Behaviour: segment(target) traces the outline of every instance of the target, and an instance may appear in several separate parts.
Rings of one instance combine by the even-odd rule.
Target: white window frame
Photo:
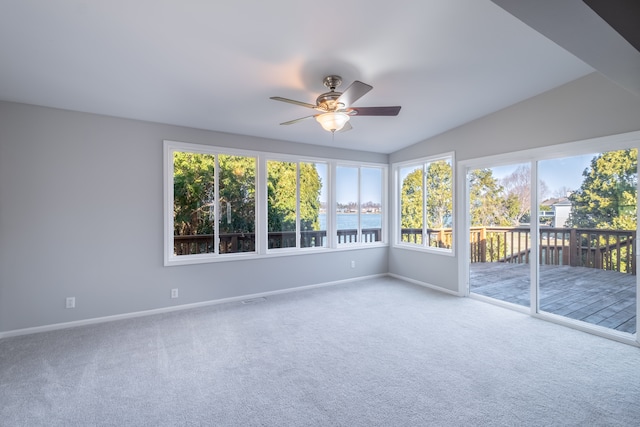
[[[258,176],[260,172],[258,154],[249,151],[170,141],[164,141],[163,149],[164,161],[164,260],[164,266],[209,262],[216,260],[245,258],[253,256],[258,252],[257,241],[255,251],[251,252],[244,252],[219,254],[220,237],[218,232],[220,213],[219,201],[217,196],[219,183],[217,179],[215,183],[216,195],[214,210],[215,214],[213,252],[204,254],[174,255],[174,223],[173,219],[174,199],[174,187],[173,176],[174,166],[173,152],[188,152],[211,155],[215,155],[216,173],[216,179],[219,171],[218,162],[218,155],[225,155],[249,157],[256,159],[256,178],[255,183],[256,195],[255,230],[256,240],[259,233],[259,218],[257,192],[259,181]]]
[[[330,204],[334,226],[331,233],[334,248],[357,248],[377,246],[384,246],[388,244],[388,220],[389,214],[388,191],[388,165],[384,164],[365,163],[341,161],[337,161],[331,175],[334,186],[333,196]],[[358,240],[354,242],[339,243],[337,235],[337,201],[336,199],[337,173],[337,167],[357,168],[358,182],[358,187],[357,191],[358,195]],[[373,242],[362,242],[361,205],[361,191],[362,187],[361,168],[375,168],[381,170],[381,203],[382,207],[381,220],[381,240]]]
[[[462,251],[458,261],[459,289],[464,296],[485,300],[480,296],[475,296],[470,292],[469,283],[470,236],[469,192],[467,176],[469,170],[520,163],[531,163],[531,218],[538,218],[540,214],[539,199],[538,165],[540,161],[593,153],[635,148],[640,151],[640,131],[626,133],[570,142],[566,143],[483,157],[460,161],[458,172],[459,192],[460,196],[458,214],[460,224],[465,224],[461,232]],[[540,227],[537,220],[531,223],[532,248],[534,248],[530,262],[535,267],[530,269],[530,280],[531,290],[530,307],[521,308],[493,300],[492,303],[529,314],[534,317],[628,344],[640,346],[640,292],[636,292],[636,333],[630,336],[583,322],[579,322],[549,313],[541,312],[539,308],[538,282],[539,278],[539,263],[538,256]],[[636,255],[640,249],[640,239],[636,239],[635,247]],[[636,291],[640,283],[640,277],[636,277]],[[637,208],[640,213],[640,197],[638,197]],[[637,220],[640,225],[640,215]],[[640,231],[637,223],[636,230]]]
[[[163,174],[164,266],[171,266],[206,263],[224,262],[247,259],[308,254],[338,250],[367,248],[387,245],[388,226],[387,222],[389,207],[387,196],[388,192],[388,165],[381,163],[365,163],[326,158],[287,155],[274,153],[165,140],[163,144]],[[173,205],[174,201],[173,174],[173,153],[177,151],[217,155],[236,155],[256,158],[255,216],[255,251],[221,254],[213,253],[174,256],[174,240]],[[267,161],[279,161],[299,163],[321,163],[327,166],[326,182],[322,183],[327,195],[327,205],[326,224],[327,242],[326,246],[300,247],[299,190],[298,185],[297,206],[296,247],[272,249],[268,249],[267,186]],[[338,165],[353,167],[370,167],[382,169],[382,240],[378,242],[362,242],[337,245],[336,216],[336,169]],[[216,248],[220,237],[216,235]],[[216,203],[216,219],[219,207]]]
[[[449,152],[436,155],[423,157],[395,163],[392,166],[394,177],[394,234],[395,236],[393,246],[404,249],[438,254],[450,256],[455,256],[457,244],[456,239],[457,232],[456,225],[456,169],[455,152]],[[451,220],[452,238],[451,237],[452,245],[451,249],[432,247],[428,245],[427,227],[426,214],[427,216],[426,173],[426,164],[444,160],[450,161],[452,172],[452,216]],[[402,218],[401,205],[402,183],[400,175],[400,170],[410,166],[422,167],[423,171],[422,185],[423,193],[423,211],[422,234],[422,244],[415,244],[402,241]]]
[[[301,247],[300,206],[300,164],[305,163],[309,164],[311,163],[324,164],[327,168],[327,175],[328,183],[323,183],[323,187],[327,193],[329,203],[332,195],[330,184],[330,180],[331,162],[325,159],[313,159],[291,156],[268,153],[263,155],[264,184],[260,187],[264,196],[264,232],[260,235],[264,237],[265,242],[264,253],[285,253],[295,251],[310,251],[321,250],[331,248],[329,236],[329,217],[327,213],[327,245],[323,246]],[[268,200],[266,188],[268,177],[267,163],[271,161],[292,163],[296,164],[296,243],[295,247],[281,248],[268,248]]]

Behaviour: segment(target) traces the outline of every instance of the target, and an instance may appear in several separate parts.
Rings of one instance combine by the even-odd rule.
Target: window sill
[[[393,247],[394,248],[413,251],[422,252],[432,254],[447,256],[455,256],[455,253],[453,249],[445,249],[429,247],[416,245],[405,244],[399,243],[401,244],[394,244]]]
[[[317,247],[307,248],[296,248],[270,249],[266,253],[260,254],[254,252],[219,255],[208,254],[198,255],[194,255],[172,256],[164,261],[164,266],[167,267],[211,263],[242,261],[306,255],[313,255],[355,250],[361,250],[377,248],[388,247],[388,243],[379,242],[363,244],[359,243],[347,244],[342,244],[336,248]]]

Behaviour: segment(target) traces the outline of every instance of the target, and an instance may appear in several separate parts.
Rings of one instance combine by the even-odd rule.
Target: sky
[[[575,190],[579,188],[583,180],[582,172],[589,166],[591,161],[598,153],[589,154],[539,161],[539,173],[538,178],[544,181],[549,189],[548,197],[555,196],[558,191],[564,188]],[[343,203],[358,201],[357,167],[347,167],[339,166],[336,171],[337,181],[337,203]],[[381,203],[382,186],[381,169],[362,167],[361,172],[362,184],[360,201],[364,203],[370,201]],[[317,164],[316,167],[323,184],[320,201],[327,202],[327,167],[323,164]],[[520,164],[501,166],[491,168],[495,177],[501,179],[512,173]],[[402,171],[404,176],[416,168],[412,167]]]
[[[590,166],[590,162],[597,153],[591,153],[591,154],[539,161],[538,174],[538,179],[544,181],[552,194],[557,190],[565,187],[571,190],[576,190],[580,188],[584,178],[582,174],[584,170]]]
[[[337,186],[337,192],[336,199],[338,203],[358,202],[358,167],[348,167],[338,166],[336,172]],[[360,202],[365,203],[371,201],[377,203],[381,203],[382,193],[382,169],[376,168],[361,167],[361,193]],[[323,186],[320,197],[320,201],[327,202],[327,170],[326,165],[317,164],[316,168],[321,179]]]
[[[538,179],[545,182],[549,190],[548,196],[554,196],[557,191],[564,188],[571,190],[576,190],[581,186],[583,179],[582,172],[589,166],[591,161],[598,153],[590,153],[590,154],[552,159],[539,161]],[[505,177],[512,173],[520,164],[492,167],[494,177],[500,179]]]

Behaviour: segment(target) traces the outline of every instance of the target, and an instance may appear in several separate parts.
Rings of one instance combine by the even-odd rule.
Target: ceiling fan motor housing
[[[322,110],[330,112],[335,111],[340,109],[344,109],[345,105],[341,103],[336,102],[338,98],[342,95],[342,92],[335,92],[335,89],[340,86],[342,82],[342,78],[337,75],[330,75],[325,78],[323,82],[326,87],[330,89],[330,92],[323,93],[317,97],[316,102],[317,106]]]
[[[345,105],[337,102],[338,98],[343,94],[340,92],[331,91],[331,92],[324,93],[318,96],[316,100],[316,103],[319,109],[330,112],[335,111],[340,109],[344,109]]]

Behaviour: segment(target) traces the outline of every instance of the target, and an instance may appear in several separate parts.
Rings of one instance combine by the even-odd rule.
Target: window
[[[400,164],[395,167],[397,182],[398,208],[397,243],[409,247],[426,248],[451,252],[453,247],[453,154],[435,158],[423,159],[418,161]]]
[[[355,243],[371,243],[383,241],[383,218],[384,210],[383,205],[385,169],[380,167],[338,165],[336,169],[336,220],[337,240],[338,244]]]
[[[249,156],[221,154],[203,151],[172,149],[170,153],[173,188],[171,200],[172,208],[172,244],[174,257],[205,254],[227,254],[245,252],[255,252],[255,231],[256,215],[255,204],[256,158]]]
[[[338,165],[337,161],[322,159],[299,159],[295,157],[168,141],[164,141],[165,241],[165,265],[176,265],[220,261],[241,257],[256,257],[334,249],[343,243],[350,243],[354,248],[375,242],[383,243],[383,223],[386,171],[386,165]]]
[[[219,253],[224,254],[242,252],[255,252],[255,229],[256,205],[255,201],[256,163],[256,157],[219,154],[218,159],[218,184],[217,188],[219,204],[218,226],[219,234]]]
[[[296,247],[297,198],[297,167],[296,163],[279,161],[267,161],[268,178],[267,182],[268,202],[268,248],[272,249],[292,247]]]
[[[323,182],[322,177],[327,175],[327,165],[320,163],[299,162],[268,160],[267,165],[268,249],[326,247],[326,219],[321,220],[323,200],[326,210],[326,194],[323,190]]]
[[[326,247],[328,243],[327,240],[327,223],[326,219],[327,197],[327,192],[325,186],[327,180],[328,166],[324,163],[303,163],[300,163],[300,218],[301,229],[300,246],[304,248],[309,247]]]

